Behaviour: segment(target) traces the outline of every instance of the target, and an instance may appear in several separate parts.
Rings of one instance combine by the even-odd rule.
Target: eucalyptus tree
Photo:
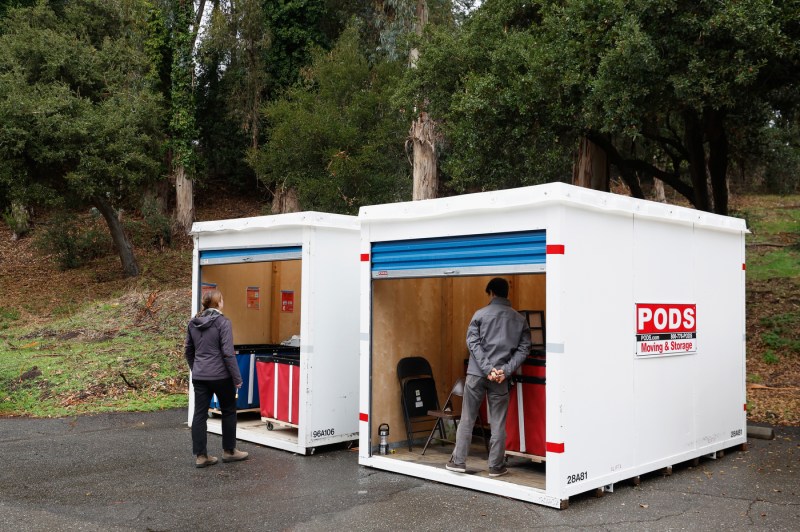
[[[139,271],[131,244],[118,216],[118,207],[135,197],[146,183],[158,178],[160,134],[158,117],[161,106],[159,97],[147,80],[151,65],[144,50],[144,3],[137,0],[75,0],[63,3],[56,12],[48,2],[39,0],[32,8],[11,8],[2,23],[0,34],[0,180],[12,187],[27,200],[62,199],[96,207],[107,223],[126,275],[135,276]]]
[[[415,69],[419,61],[420,53],[420,44],[424,39],[425,29],[432,17],[439,22],[452,26],[456,9],[453,3],[447,0],[384,0],[377,3],[376,9],[381,47],[391,59],[396,57],[403,51],[407,54],[408,68]],[[435,198],[440,194],[439,171],[439,146],[440,136],[437,123],[427,107],[428,100],[425,93],[416,93],[413,103],[407,110],[411,120],[406,143],[411,148],[412,176],[413,181],[412,198],[416,200]]]

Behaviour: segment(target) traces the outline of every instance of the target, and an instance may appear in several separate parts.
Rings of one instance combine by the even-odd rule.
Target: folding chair
[[[423,448],[422,455],[424,455],[427,448],[433,438],[435,430],[439,428],[440,436],[444,436],[444,421],[447,420],[453,421],[456,431],[461,417],[461,410],[455,410],[452,400],[454,396],[463,397],[465,386],[465,378],[459,378],[453,386],[442,410],[430,410],[427,414],[436,418],[436,425],[433,427]],[[477,413],[477,419],[476,423],[480,427],[482,436],[488,454],[489,450],[488,438],[486,436],[483,420],[479,410]],[[448,440],[443,437],[439,438],[440,442],[447,442],[455,444],[455,441]]]
[[[429,429],[429,424],[433,422],[433,431],[438,425],[438,419],[428,414],[429,410],[440,410],[436,387],[430,364],[425,358],[416,356],[401,359],[397,365],[397,375],[400,383],[401,399],[409,449],[412,450],[413,435],[417,433],[427,433]]]

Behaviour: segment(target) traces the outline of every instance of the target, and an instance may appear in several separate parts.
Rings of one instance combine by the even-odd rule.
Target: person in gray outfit
[[[184,354],[192,374],[192,382],[194,390],[194,409],[191,433],[196,467],[204,467],[216,464],[218,459],[207,454],[207,425],[208,411],[212,397],[216,393],[222,415],[222,428],[223,462],[231,462],[247,459],[248,453],[236,450],[236,393],[243,383],[238,366],[234,349],[232,327],[230,320],[221,313],[224,303],[221,292],[213,290],[203,294],[202,301],[203,310],[188,322]]]
[[[462,473],[466,472],[466,461],[471,443],[473,429],[483,397],[488,397],[488,414],[491,431],[490,446],[488,462],[490,477],[497,477],[508,473],[505,465],[506,421],[509,399],[509,385],[507,381],[529,354],[531,346],[529,325],[524,317],[513,309],[508,298],[509,284],[504,278],[493,278],[486,287],[486,292],[491,298],[489,304],[475,312],[468,327],[466,341],[470,354],[463,398],[461,419],[457,431],[455,448],[446,466],[448,470]]]

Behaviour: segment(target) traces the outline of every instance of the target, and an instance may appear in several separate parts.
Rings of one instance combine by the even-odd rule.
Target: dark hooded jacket
[[[192,378],[199,380],[219,380],[229,378],[233,379],[234,385],[238,386],[242,384],[242,380],[237,362],[233,343],[232,326],[230,320],[219,311],[215,309],[208,309],[198,316],[191,319],[188,325],[184,352],[186,360],[192,372]]]

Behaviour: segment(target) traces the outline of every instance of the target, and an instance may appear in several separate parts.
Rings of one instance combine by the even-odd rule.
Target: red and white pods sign
[[[697,352],[697,321],[696,304],[636,303],[636,356],[658,356],[689,353]]]

